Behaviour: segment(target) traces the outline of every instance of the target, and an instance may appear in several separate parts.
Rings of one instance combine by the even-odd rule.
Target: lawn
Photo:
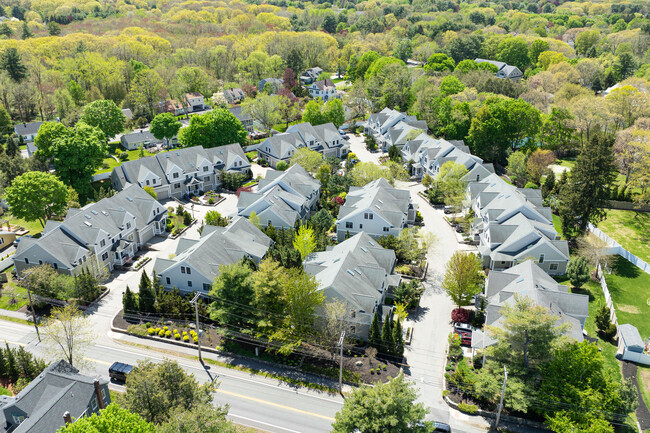
[[[19,286],[11,280],[11,274],[9,270],[6,274],[8,281],[7,283],[2,284],[2,288],[0,288],[0,309],[15,311],[28,303],[27,290]]]
[[[561,158],[556,160],[556,164],[561,166],[563,167],[567,167],[570,171],[575,166],[575,162],[576,158],[574,157],[570,157],[566,158]]]
[[[648,239],[650,238],[650,213],[646,213],[622,210],[607,210],[607,215],[606,219],[597,225],[600,229],[622,245],[626,249],[644,261],[650,264],[650,243]]]
[[[12,395],[11,391],[7,388],[0,386],[0,396],[12,396]]]
[[[650,275],[642,271],[624,258],[617,256],[616,262],[610,275],[606,275],[607,284],[614,303],[619,324],[629,323],[637,327],[643,339],[650,337]]]
[[[639,365],[638,368],[637,378],[638,382],[640,388],[646,405],[650,405],[650,366],[643,366]]]
[[[562,225],[562,221],[560,217],[557,215],[553,214],[552,217],[553,225],[559,236],[563,237]]]
[[[110,157],[105,158],[102,167],[94,174],[98,174],[112,171],[116,167],[122,164],[125,161],[120,160],[118,163],[114,158],[109,156]],[[140,150],[138,149],[133,150],[125,151],[129,156],[127,160],[131,161],[136,160],[140,158]],[[156,154],[150,153],[148,150],[144,150],[144,156],[151,156]]]
[[[9,220],[10,224],[19,226],[25,229],[29,230],[29,235],[35,235],[42,232],[43,228],[39,221],[34,221],[28,222],[22,219],[14,217],[13,216],[10,211],[6,211],[1,217],[0,215],[0,220]],[[4,222],[5,227],[6,229],[6,222]]]

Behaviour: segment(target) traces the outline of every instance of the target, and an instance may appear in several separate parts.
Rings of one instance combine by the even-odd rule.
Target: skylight
[[[516,283],[519,283],[524,281],[524,278],[522,277],[520,278],[517,280],[516,279]]]
[[[365,253],[367,253],[367,249],[365,247],[361,247],[361,250]]]
[[[126,196],[126,199],[131,202],[134,200],[129,196]]]
[[[87,214],[84,214],[85,218],[90,219],[91,219],[91,216]]]
[[[91,210],[91,213],[95,214],[93,215],[98,215],[98,212],[95,210]]]
[[[375,243],[373,241],[369,241],[369,243],[371,246],[375,246]]]
[[[349,269],[347,269],[347,271],[350,275],[354,276],[355,275],[353,271]]]

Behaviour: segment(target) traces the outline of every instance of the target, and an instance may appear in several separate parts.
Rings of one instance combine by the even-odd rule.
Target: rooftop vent
[[[365,247],[361,247],[361,250],[365,253],[367,253],[367,249]]]
[[[375,246],[375,243],[373,241],[369,241],[369,243],[371,246]]]
[[[121,212],[122,211],[125,211],[124,207],[120,207]]]
[[[108,216],[109,214],[105,211],[103,209],[102,213],[103,215]]]
[[[517,283],[523,282],[524,280],[523,276],[522,278],[517,279],[516,282]]]
[[[378,209],[382,209],[378,206],[380,205],[376,205],[374,206]]]
[[[361,275],[361,273],[359,269],[357,268],[353,269],[356,270],[354,271],[358,273],[357,274]]]
[[[129,196],[126,196],[126,199],[131,202],[134,200]]]
[[[381,204],[383,204],[383,201],[380,199],[378,199],[378,202]]]

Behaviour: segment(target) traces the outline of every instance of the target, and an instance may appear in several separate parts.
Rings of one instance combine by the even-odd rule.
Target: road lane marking
[[[112,363],[104,361],[91,358],[85,357],[84,360],[110,366]]]
[[[2,340],[5,342],[9,344],[11,344],[24,347],[28,345],[27,344],[18,342],[15,342],[7,340]]]
[[[278,429],[292,433],[301,433],[301,432],[290,429],[272,424],[246,417],[228,412],[227,417],[242,419],[251,423],[264,425],[275,429]],[[238,424],[243,425],[245,424],[238,423]],[[254,425],[252,426],[248,426],[251,427],[255,427]]]
[[[233,396],[253,401],[259,403],[283,409],[288,410],[318,418],[324,419],[330,421],[335,421],[334,418],[299,409],[289,406],[284,405],[253,397],[251,397],[234,392],[217,389],[216,392]]]

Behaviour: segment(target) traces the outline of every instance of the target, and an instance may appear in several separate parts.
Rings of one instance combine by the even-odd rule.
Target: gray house
[[[267,172],[266,178],[260,181],[255,192],[241,192],[237,203],[238,215],[248,218],[254,211],[259,218],[261,226],[273,226],[277,228],[293,228],[297,221],[306,221],[315,209],[320,196],[321,184],[299,165],[294,165],[283,172],[271,170]]]
[[[254,125],[253,118],[242,110],[241,106],[235,106],[237,107],[232,107],[228,109],[242,124],[245,130],[250,134],[254,132]]]
[[[0,396],[0,427],[2,431],[16,433],[53,433],[66,424],[65,416],[69,417],[69,422],[95,414],[110,404],[111,400],[108,387],[108,381],[79,374],[79,370],[63,360],[52,363],[37,377],[15,397]]]
[[[314,67],[306,70],[300,75],[299,80],[302,85],[309,85],[316,81],[320,75],[324,70],[318,67]]]
[[[32,142],[36,137],[38,133],[39,127],[45,122],[38,121],[36,122],[32,122],[19,124],[15,124],[14,130],[17,135],[22,137],[26,142]]]
[[[589,299],[588,295],[570,293],[567,286],[560,285],[533,261],[529,260],[503,271],[490,271],[485,286],[485,297],[487,301],[486,316],[486,325],[500,327],[502,323],[501,309],[506,305],[512,305],[516,300],[516,296],[524,296],[529,298],[536,304],[544,307],[557,317],[557,325],[568,324],[566,335],[579,342],[584,339],[583,330],[588,313]],[[472,349],[482,349],[495,343],[488,333],[477,329],[472,334]]]
[[[239,104],[245,99],[245,95],[241,88],[231,88],[229,89],[224,89],[223,92],[224,97],[229,104]]]
[[[203,192],[214,190],[221,185],[220,175],[221,171],[248,173],[250,169],[250,164],[241,147],[238,143],[206,149],[201,146],[179,149],[159,153],[154,156],[141,158],[133,161],[126,161],[121,165],[114,168],[111,174],[111,180],[113,188],[119,191],[131,184],[136,184],[142,187],[152,186],[157,195],[158,200],[165,200],[172,197],[179,198],[191,194],[197,195]]]
[[[128,108],[120,110],[122,111],[122,112],[125,116],[127,120],[132,120],[133,116],[132,110]]]
[[[364,127],[364,134],[374,136],[380,149],[384,151],[388,151],[389,146],[394,145],[400,148],[406,143],[410,130],[419,130],[426,133],[428,129],[425,121],[420,121],[414,116],[410,116],[387,107],[378,113],[371,114]]]
[[[495,75],[498,78],[506,79],[506,78],[516,82],[520,81],[524,74],[515,66],[509,65],[503,62],[483,59],[478,58],[474,60],[477,63],[489,63],[497,67],[497,71]]]
[[[405,227],[415,222],[417,207],[412,201],[408,190],[401,190],[393,187],[384,178],[380,178],[362,187],[351,187],[344,203],[340,208],[336,223],[337,233],[337,239],[340,243],[348,236],[363,232],[375,238],[389,235],[398,236]]]
[[[193,291],[207,293],[218,275],[220,266],[235,263],[246,257],[258,263],[262,260],[272,243],[271,239],[244,217],[236,217],[225,227],[218,227],[208,225],[204,227],[199,240],[181,238],[179,242],[173,259],[157,258],[154,267],[160,282],[167,289],[177,288],[182,292],[189,293]]]
[[[383,305],[389,289],[399,286],[400,277],[394,274],[396,259],[394,251],[382,247],[367,234],[362,232],[335,246],[328,247],[326,251],[309,254],[302,265],[306,273],[315,276],[325,297],[325,302],[336,300],[344,302],[350,313],[347,319],[350,324],[348,335],[364,340],[368,338],[370,326],[375,312],[384,317],[392,312],[391,307]]]
[[[163,143],[163,140],[156,139],[149,130],[141,130],[139,131],[122,135],[120,141],[122,146],[127,150],[135,150],[140,148],[141,145],[144,148],[154,147]],[[178,137],[174,137],[168,140],[169,144],[174,146],[178,144]]]
[[[156,235],[165,233],[166,227],[167,209],[137,185],[130,185],[122,191],[113,196],[88,205],[81,209],[69,209],[65,220],[61,222],[51,220],[47,222],[40,238],[23,238],[19,244],[13,258],[17,272],[20,276],[26,269],[47,263],[60,273],[74,275],[84,268],[93,271],[102,267],[112,270],[115,265],[124,265],[130,262],[138,249],[140,249]]]
[[[271,94],[276,94],[282,89],[283,85],[283,79],[277,78],[264,78],[258,82],[258,92],[262,92],[268,83],[271,87]]]
[[[569,250],[567,241],[560,239],[553,225],[550,207],[544,207],[540,190],[517,188],[507,183],[494,173],[478,182],[469,182],[468,193],[476,218],[472,224],[472,232],[475,241],[479,242],[478,249],[484,265],[492,270],[503,270],[530,259],[535,260],[541,268],[551,275],[561,275],[565,273],[569,260]]]

